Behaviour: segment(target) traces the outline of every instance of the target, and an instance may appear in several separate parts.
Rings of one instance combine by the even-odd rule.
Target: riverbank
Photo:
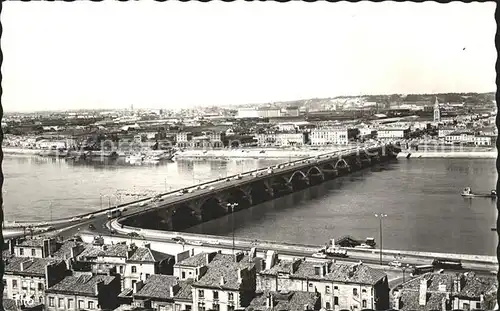
[[[11,147],[2,147],[2,150],[4,154],[8,154],[31,155],[35,155],[39,154],[41,150],[35,149],[14,148]]]
[[[397,156],[397,158],[452,158],[483,159],[496,159],[498,154],[496,150],[494,151],[450,151],[446,152],[432,151],[420,151],[400,152]]]
[[[201,158],[222,159],[236,158],[257,159],[296,159],[314,156],[325,153],[341,149],[345,149],[347,147],[343,146],[342,147],[312,150],[310,149],[246,149],[231,149],[209,150],[186,150],[175,154],[175,159],[197,159]]]

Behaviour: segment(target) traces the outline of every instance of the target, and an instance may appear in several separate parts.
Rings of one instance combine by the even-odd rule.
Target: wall
[[[17,257],[30,257],[43,258],[43,248],[41,247],[37,247],[19,246],[15,246],[14,249],[14,255]],[[23,253],[21,256],[21,248]],[[35,253],[33,254],[32,252],[34,249]]]
[[[82,301],[84,309],[94,310],[98,310],[98,301],[97,297],[87,297],[72,295],[49,293],[51,294],[47,294],[46,300],[45,302],[46,310],[50,311],[54,310],[78,310],[80,305],[79,302]],[[61,298],[63,303],[63,308],[59,308],[59,302]],[[92,302],[94,308],[92,309],[89,308],[89,302]],[[54,305],[50,306],[51,298],[53,298]],[[70,304],[70,300],[72,300],[71,306]]]
[[[27,289],[28,296],[35,295],[34,302],[43,302],[44,298],[45,282],[45,277],[28,277],[16,275],[6,274],[5,273],[4,278],[7,284],[4,290],[4,294],[6,294],[7,298],[17,300],[17,299],[22,300],[20,295],[23,291],[22,289],[23,281],[27,285],[28,291]],[[17,287],[15,290],[13,287],[13,283],[14,279],[17,283]]]

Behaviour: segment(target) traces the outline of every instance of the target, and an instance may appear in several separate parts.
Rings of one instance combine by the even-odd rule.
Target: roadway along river
[[[389,215],[383,222],[384,248],[396,249],[494,255],[497,242],[497,234],[489,229],[495,226],[496,214],[495,201],[481,198],[468,200],[458,195],[461,189],[468,186],[477,191],[486,192],[494,188],[497,176],[494,159],[400,159],[382,168],[361,172],[242,211],[234,215],[235,235],[249,238],[284,241],[311,244],[322,244],[330,238],[348,234],[360,238],[371,236],[379,240],[379,223],[374,213],[381,212]],[[60,159],[41,158],[33,156],[5,156],[3,166],[5,176],[4,189],[4,209],[7,220],[46,220],[100,209],[100,194],[103,194],[103,206],[132,199],[119,193],[128,192],[163,191],[187,186],[191,184],[274,164],[285,160],[209,160],[171,162],[156,166],[128,166],[120,162],[111,164],[97,162],[89,163],[76,163]],[[193,228],[189,232],[225,235],[232,235],[232,223],[231,215]]]

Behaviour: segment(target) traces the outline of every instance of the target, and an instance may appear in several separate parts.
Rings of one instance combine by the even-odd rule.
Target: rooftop
[[[147,280],[144,285],[133,297],[138,297],[162,299],[171,299],[174,298],[170,296],[170,288],[178,283],[177,277],[169,275],[160,275],[152,274]]]
[[[131,247],[125,244],[113,244],[115,245],[91,246],[88,247],[78,256],[87,258],[92,257],[119,257],[126,258],[130,261],[145,262],[157,262],[173,256],[155,251],[145,247]],[[130,255],[127,254],[130,248],[132,251]]]
[[[76,256],[80,254],[84,249],[90,246],[90,244],[86,244],[84,243],[71,240],[69,240],[62,243],[57,251],[52,254],[52,257],[64,259],[67,259],[71,257],[71,250],[73,247],[80,246],[79,251],[76,252]]]
[[[60,263],[63,261],[58,259],[40,258],[13,257],[9,258],[5,267],[5,272],[8,274],[25,274],[41,276],[45,276],[45,267],[50,264],[55,264]],[[24,269],[25,270],[21,271],[21,264],[24,263]]]
[[[178,292],[175,295],[175,299],[177,299],[192,302],[193,299],[192,294],[192,288],[193,280],[187,280],[183,281],[179,281],[180,288]]]
[[[256,265],[251,261],[250,261],[248,256],[242,256],[239,261],[234,260],[236,255],[217,253],[208,266],[207,272],[201,277],[201,279],[193,284],[194,286],[199,287],[219,288],[223,289],[236,290],[240,289],[241,284],[238,280],[238,270],[251,269]]]
[[[290,292],[286,293],[268,292],[263,293],[258,293],[256,297],[251,302],[249,306],[244,310],[249,311],[280,311],[284,310],[295,311],[303,311],[306,304],[309,310],[317,310],[317,304],[320,297],[312,292]],[[272,297],[272,301],[273,307],[267,307],[268,303],[268,298]]]
[[[43,246],[44,239],[36,238],[32,238],[34,239],[26,239],[18,240],[16,245],[14,246],[17,247],[38,247],[42,248]]]
[[[82,275],[77,277],[75,276],[68,276],[66,277],[58,283],[46,290],[46,292],[66,292],[77,295],[96,296],[95,289],[96,284],[102,281],[106,285],[110,284],[114,279],[115,281],[116,276],[96,275],[92,276],[88,275]]]

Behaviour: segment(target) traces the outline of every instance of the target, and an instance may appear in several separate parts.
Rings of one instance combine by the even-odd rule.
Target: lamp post
[[[382,265],[382,258],[383,242],[382,225],[382,219],[388,216],[385,214],[375,214],[375,217],[379,218],[379,222],[380,226],[379,228],[380,238],[380,265]]]
[[[227,203],[227,207],[231,209],[231,213],[232,231],[232,253],[234,257],[235,244],[234,227],[234,217],[233,212],[234,214],[234,208],[238,206],[238,203]]]

